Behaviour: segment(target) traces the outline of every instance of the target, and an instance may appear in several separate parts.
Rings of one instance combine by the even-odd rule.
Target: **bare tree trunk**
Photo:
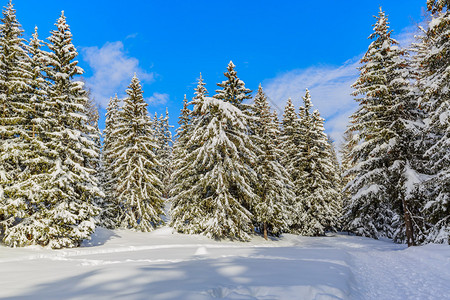
[[[406,234],[407,242],[408,247],[413,246],[415,246],[414,236],[413,229],[412,221],[410,212],[408,208],[407,203],[405,199],[402,199],[403,208],[404,212],[405,230]]]
[[[265,221],[263,225],[264,239],[267,240],[268,240],[267,224]]]

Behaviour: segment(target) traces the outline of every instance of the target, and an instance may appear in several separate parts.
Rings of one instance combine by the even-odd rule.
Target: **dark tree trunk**
[[[263,225],[264,239],[267,240],[268,240],[268,237],[267,224],[265,221]]]
[[[412,220],[411,216],[407,203],[405,199],[402,199],[402,201],[404,213],[405,229],[407,242],[408,247],[412,246],[416,246],[415,245]]]

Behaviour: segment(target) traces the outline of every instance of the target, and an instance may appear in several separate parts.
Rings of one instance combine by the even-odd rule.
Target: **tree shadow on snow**
[[[101,227],[96,227],[95,231],[94,232],[91,236],[91,240],[84,240],[81,246],[84,247],[93,247],[103,245],[109,240],[113,238],[114,237],[119,237],[114,231]]]
[[[301,249],[289,247],[277,247],[275,248],[256,248],[242,256],[218,255],[214,258],[216,249],[209,248],[208,256],[200,257],[194,255],[183,261],[155,263],[129,263],[124,256],[123,263],[86,267],[91,270],[78,275],[34,286],[29,292],[8,299],[82,299],[91,298],[110,299],[114,298],[125,299],[218,299],[315,299],[319,298],[334,299],[347,299],[353,291],[353,276],[347,264],[347,254],[333,249],[322,249],[318,251],[314,249]],[[233,248],[227,251],[234,252]]]

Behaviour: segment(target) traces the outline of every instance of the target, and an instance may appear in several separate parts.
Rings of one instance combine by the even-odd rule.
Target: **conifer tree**
[[[300,107],[299,129],[298,132],[302,135],[298,139],[298,152],[294,155],[292,164],[296,169],[296,175],[294,183],[294,190],[296,194],[294,210],[297,215],[293,224],[294,231],[302,235],[312,236],[323,235],[326,230],[336,230],[339,225],[340,201],[340,197],[339,190],[340,186],[339,177],[333,160],[332,149],[327,136],[324,132],[323,124],[324,120],[320,116],[319,112],[316,110],[311,114],[312,103],[309,91],[307,89],[304,98],[304,106]]]
[[[169,186],[169,182],[172,171],[172,135],[170,129],[172,126],[169,125],[169,116],[167,108],[165,118],[161,115],[158,121],[158,138],[157,143],[159,146],[159,150],[156,157],[159,162],[160,162],[161,166],[159,169],[159,177],[163,185],[163,197],[166,198],[168,197]]]
[[[352,124],[348,130],[357,134],[358,140],[350,155],[355,165],[350,171],[350,175],[355,177],[346,187],[351,196],[344,216],[345,228],[358,234],[375,238],[384,237],[393,238],[398,241],[405,241],[410,245],[414,245],[413,222],[414,209],[417,205],[413,190],[411,186],[418,183],[419,174],[417,159],[420,155],[415,143],[420,132],[420,117],[415,101],[410,92],[407,63],[404,50],[399,49],[395,40],[391,38],[391,33],[385,13],[380,9],[373,32],[369,38],[374,40],[361,61],[360,76],[353,86],[356,90],[353,95],[363,95],[355,101],[359,101],[359,109],[351,116]]]
[[[227,79],[221,83],[219,83],[216,85],[222,89],[216,90],[216,95],[214,95],[214,98],[222,100],[226,102],[230,102],[244,112],[248,108],[247,105],[243,104],[243,101],[247,99],[251,99],[251,90],[247,89],[243,81],[237,77],[237,73],[235,70],[235,66],[231,60],[227,67],[227,72],[223,73]]]
[[[53,248],[70,247],[78,246],[83,239],[88,239],[95,228],[94,217],[99,211],[93,204],[94,198],[102,196],[94,170],[92,166],[92,161],[98,158],[98,150],[92,135],[95,129],[87,123],[85,106],[87,99],[82,82],[74,80],[74,76],[82,74],[83,70],[77,66],[76,58],[77,54],[76,50],[72,43],[72,36],[63,12],[56,24],[57,29],[52,31],[47,45],[51,52],[45,52],[43,59],[48,64],[45,68],[46,77],[51,83],[47,89],[47,96],[42,105],[46,118],[45,130],[39,133],[46,148],[45,155],[45,166],[36,177],[41,184],[38,190],[33,190],[34,207],[35,211],[27,220],[28,227],[23,227],[29,240],[27,244],[34,244],[47,245]]]
[[[115,193],[121,209],[119,220],[122,227],[136,229],[144,232],[152,230],[163,222],[162,218],[164,202],[161,196],[161,182],[158,177],[157,171],[160,166],[153,151],[155,143],[146,104],[143,97],[143,92],[138,79],[135,74],[126,92],[128,96],[124,100],[124,104],[119,114],[119,119],[111,135],[118,139],[113,150],[114,171],[112,175],[115,180]]]
[[[290,164],[290,159],[294,156],[297,151],[297,147],[299,135],[299,120],[295,110],[295,107],[292,102],[291,98],[289,98],[285,107],[282,123],[282,129],[281,138],[282,140],[281,147],[286,154],[286,156],[283,162],[291,175],[295,177],[293,168]]]
[[[23,183],[29,179],[32,173],[30,164],[35,165],[32,160],[36,158],[36,149],[32,145],[33,107],[32,103],[33,92],[30,86],[31,76],[31,63],[27,53],[27,47],[23,38],[23,30],[16,17],[16,12],[11,1],[3,10],[0,28],[0,148],[0,233],[4,233],[4,242],[9,245],[16,245],[8,239],[16,240],[16,234],[11,232],[11,226],[15,226],[17,221],[21,222],[30,212],[30,198],[27,192],[22,187]]]
[[[253,213],[256,221],[256,225],[263,234],[266,240],[269,234],[279,234],[288,227],[287,220],[287,206],[293,195],[291,190],[292,186],[289,175],[284,167],[280,162],[285,155],[283,151],[277,148],[279,140],[279,129],[274,116],[270,113],[270,109],[267,98],[263,91],[261,84],[254,99],[253,112],[254,121],[252,121],[255,135],[255,141],[261,150],[258,154],[257,162],[255,170],[258,176],[257,193],[259,197],[259,201],[254,206]]]
[[[294,182],[299,178],[298,167],[293,159],[298,151],[298,146],[300,134],[299,131],[299,120],[293,104],[290,97],[287,101],[284,111],[282,122],[281,142],[280,145],[285,154],[284,158],[282,158],[282,163],[290,176],[291,181]],[[288,214],[288,223],[290,227],[289,231],[295,232],[299,229],[298,226],[299,222],[295,219],[298,218],[298,214],[293,208],[294,203],[297,203],[295,189],[294,192],[294,196],[291,200],[289,213]]]
[[[427,168],[432,178],[423,183],[422,190],[426,191],[426,203],[424,207],[424,211],[428,225],[426,241],[450,244],[450,155],[450,147],[450,86],[449,82],[450,72],[449,64],[450,60],[450,55],[448,50],[450,46],[450,38],[448,33],[450,29],[450,3],[446,0],[427,0],[428,9],[432,14],[432,18],[423,41],[427,51],[420,61],[423,71],[419,80],[421,89],[423,93],[420,104],[427,114],[426,126],[425,130],[427,137],[427,148],[425,156],[428,162]]]
[[[252,168],[255,161],[255,147],[247,134],[249,117],[231,103],[216,99],[205,97],[201,91],[193,101],[194,105],[193,116],[190,134],[186,147],[188,151],[184,164],[175,171],[174,176],[176,183],[172,191],[172,223],[176,230],[187,233],[201,233],[213,238],[234,238],[247,241],[252,230],[252,215],[248,208],[258,201],[258,197],[253,190],[256,180],[256,175]]]
[[[118,226],[119,203],[116,198],[116,179],[114,176],[114,170],[115,166],[114,153],[120,142],[114,134],[116,129],[120,113],[119,106],[119,99],[116,94],[115,96],[110,98],[106,111],[105,127],[103,134],[102,168],[102,184],[105,195],[103,203],[99,206],[102,210],[99,216],[99,224],[108,228],[114,228]]]
[[[179,120],[178,122],[179,126],[176,131],[176,143],[174,144],[180,144],[180,145],[185,143],[185,139],[188,134],[189,128],[191,121],[191,112],[189,108],[188,107],[188,101],[185,93],[183,101],[183,107],[181,111],[180,112]]]
[[[197,86],[194,90],[194,96],[192,105],[199,104],[198,102],[199,102],[203,101],[205,97],[207,97],[209,93],[208,92],[205,86],[206,84],[203,79],[202,74],[200,73]]]
[[[170,225],[181,232],[188,233],[198,233],[202,231],[200,227],[201,208],[197,205],[192,197],[192,193],[191,189],[196,183],[199,176],[197,169],[187,157],[190,153],[201,146],[200,141],[192,141],[193,129],[201,114],[201,110],[189,111],[188,106],[189,104],[185,95],[179,121],[180,126],[177,132],[177,138],[174,148],[174,155],[173,172],[170,185],[171,189],[170,196],[172,221]],[[195,95],[191,104],[198,108],[202,106],[208,91],[207,92],[201,73],[195,90]]]

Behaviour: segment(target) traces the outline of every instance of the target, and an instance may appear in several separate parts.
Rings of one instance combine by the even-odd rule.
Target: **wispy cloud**
[[[133,33],[128,35],[127,35],[125,39],[132,39],[137,37],[138,35],[138,33]]]
[[[153,95],[146,99],[149,104],[153,106],[162,105],[167,103],[169,99],[169,94],[163,93],[154,92]]]
[[[125,52],[123,43],[119,41],[117,42],[109,42],[101,47],[83,47],[81,52],[84,60],[89,64],[93,72],[92,76],[86,79],[88,87],[90,88],[97,103],[102,107],[106,107],[110,97],[117,93],[122,96],[128,84],[129,84],[134,73],[138,75],[139,79],[144,83],[152,82],[154,78],[154,73],[150,73],[142,69],[139,65],[139,60],[133,57],[129,57]]]
[[[276,108],[281,116],[288,98],[291,98],[294,104],[297,108],[302,105],[302,96],[304,96],[306,87],[310,90],[313,104],[320,112],[325,119],[325,127],[326,131],[339,146],[342,141],[342,136],[349,122],[349,116],[357,109],[357,104],[352,95],[353,90],[351,86],[356,80],[359,74],[357,69],[360,65],[359,61],[363,54],[362,54],[336,67],[326,66],[311,67],[306,69],[294,70],[280,74],[279,76],[264,81],[263,87],[271,102],[273,107]],[[417,32],[417,25],[411,25],[400,31],[400,33],[394,36],[401,46],[407,48],[414,40],[414,36]]]
[[[346,62],[342,66],[336,67],[324,66],[292,71],[284,73],[272,79],[266,80],[263,86],[273,106],[279,108],[281,114],[288,98],[290,97],[297,108],[302,105],[302,96],[304,96],[306,87],[310,90],[314,106],[319,110],[326,121],[325,126],[326,130],[337,143],[340,142],[342,134],[345,130],[348,120],[349,115],[354,111],[356,104],[351,95],[352,90],[351,86],[355,81],[358,75],[358,70],[359,60],[355,58]]]

